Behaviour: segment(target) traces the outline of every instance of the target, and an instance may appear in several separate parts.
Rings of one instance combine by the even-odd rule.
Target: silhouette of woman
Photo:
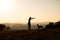
[[[28,22],[28,30],[31,30],[31,20],[35,18],[33,18],[29,17]]]

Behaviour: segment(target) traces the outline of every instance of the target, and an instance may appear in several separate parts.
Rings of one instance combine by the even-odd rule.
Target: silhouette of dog
[[[44,26],[40,25],[37,24],[38,29],[42,29],[43,27]]]

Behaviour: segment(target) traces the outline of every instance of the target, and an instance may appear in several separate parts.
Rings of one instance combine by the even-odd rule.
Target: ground
[[[3,31],[1,31],[0,34],[0,40],[60,40],[60,28],[57,28],[53,29],[48,29],[36,30],[38,29],[34,30],[17,30],[11,31],[12,30],[7,31],[9,30]]]

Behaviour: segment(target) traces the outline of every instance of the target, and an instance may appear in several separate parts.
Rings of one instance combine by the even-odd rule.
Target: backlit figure
[[[33,18],[29,17],[28,22],[28,30],[31,30],[31,20],[35,18]]]

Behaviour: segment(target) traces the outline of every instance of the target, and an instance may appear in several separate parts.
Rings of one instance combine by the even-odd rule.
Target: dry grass
[[[8,31],[4,31],[0,32],[0,40],[60,40],[60,28],[57,28],[53,29],[49,29],[37,30],[20,30]]]

